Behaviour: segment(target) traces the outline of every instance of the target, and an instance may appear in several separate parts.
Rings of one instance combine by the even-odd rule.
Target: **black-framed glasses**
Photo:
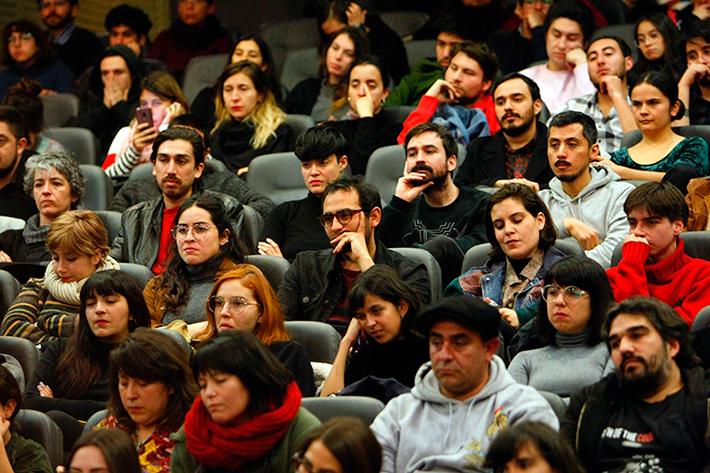
[[[305,458],[304,454],[300,452],[296,452],[291,459],[294,470],[297,473],[335,473],[334,470],[328,469],[316,469],[309,459]]]
[[[575,286],[567,286],[563,287],[552,284],[543,287],[542,296],[545,301],[553,301],[557,298],[559,294],[563,294],[563,298],[569,301],[572,300],[577,300],[588,294],[588,292]]]
[[[358,213],[362,211],[361,207],[360,209],[342,209],[334,213],[327,213],[323,214],[318,218],[322,226],[328,228],[332,226],[334,218],[342,225],[345,225],[351,221],[353,216]]]
[[[245,298],[238,296],[230,297],[226,299],[221,296],[212,296],[209,300],[209,308],[213,313],[221,312],[226,304],[227,310],[231,313],[243,313],[251,305],[261,308],[261,305],[255,302],[248,302]]]
[[[197,223],[191,226],[184,224],[179,224],[174,226],[171,230],[171,235],[177,240],[182,241],[186,239],[189,232],[192,231],[193,239],[200,239],[204,238],[208,231],[212,229],[214,226],[209,224],[203,223]]]

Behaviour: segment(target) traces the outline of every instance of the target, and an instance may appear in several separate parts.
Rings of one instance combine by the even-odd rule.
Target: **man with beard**
[[[489,92],[498,70],[497,58],[485,43],[467,41],[456,45],[451,52],[449,63],[444,74],[444,79],[437,79],[421,99],[416,109],[410,113],[404,122],[402,130],[397,139],[398,144],[403,143],[408,132],[418,124],[430,121],[443,125],[452,132],[457,143],[465,145],[478,136],[487,136],[498,131],[499,125],[496,118],[493,100]]]
[[[710,18],[693,23],[684,35],[680,50],[685,52],[687,63],[687,69],[681,78],[678,85],[679,99],[685,104],[689,111],[685,118],[680,120],[679,124],[710,125]]]
[[[391,202],[383,211],[381,239],[386,245],[396,247],[418,246],[428,250],[437,260],[442,270],[442,281],[448,282],[459,274],[465,252],[472,246],[486,241],[484,224],[486,207],[488,200],[487,194],[469,187],[459,187],[454,184],[453,175],[457,162],[457,146],[452,135],[443,127],[426,121],[407,132],[404,145],[406,157],[403,176],[398,180]]]
[[[482,185],[499,188],[509,183],[520,183],[528,185],[535,190],[547,187],[548,183],[554,176],[547,162],[545,137],[548,128],[536,119],[543,107],[538,86],[532,79],[518,73],[512,73],[503,78],[493,91],[496,116],[501,128],[499,132],[491,137],[480,137],[471,142],[467,148],[467,159],[463,161],[454,181],[458,186],[471,186]]]
[[[622,249],[622,257],[618,265],[607,270],[607,275],[615,296],[615,300],[619,302],[634,296],[651,296],[669,304],[690,326],[700,310],[710,304],[710,262],[688,256],[684,250],[684,240],[678,236],[684,230],[688,217],[688,208],[683,195],[676,186],[669,183],[648,182],[634,189],[628,196],[623,206],[630,226],[630,233],[625,237]]]
[[[31,216],[37,213],[37,209],[33,199],[23,191],[23,177],[25,173],[25,162],[28,156],[24,156],[24,151],[29,148],[23,119],[18,110],[10,106],[0,106],[0,215],[26,220]]]
[[[149,268],[155,274],[161,274],[165,269],[172,240],[171,230],[179,207],[197,191],[211,193],[223,201],[228,215],[233,224],[233,230],[239,234],[243,217],[243,206],[230,196],[217,192],[202,190],[199,181],[205,166],[204,162],[207,152],[203,139],[196,130],[185,127],[174,127],[161,132],[155,140],[151,157],[153,173],[162,192],[159,197],[133,206],[123,213],[120,231],[113,243],[110,253],[117,261],[140,264]]]
[[[620,177],[606,166],[590,167],[594,157],[598,156],[597,132],[594,121],[582,112],[566,111],[555,116],[551,121],[547,139],[549,164],[555,175],[548,188],[538,193],[548,207],[555,223],[558,238],[574,238],[585,251],[586,255],[605,268],[610,266],[613,251],[630,231],[623,205],[629,193],[634,189],[633,185],[621,181]]]
[[[704,373],[688,342],[688,328],[681,318],[666,304],[652,298],[638,297],[623,302],[610,311],[604,323],[608,346],[617,371],[573,396],[562,424],[562,432],[574,447],[581,462],[588,472],[688,473],[704,471],[708,464],[708,450],[704,444],[704,438],[708,433],[708,398],[709,392]]]
[[[48,28],[52,43],[58,57],[72,72],[77,79],[85,70],[96,62],[103,48],[95,34],[90,31],[75,25],[74,20],[78,12],[78,0],[36,0],[40,16],[44,24]]]
[[[601,36],[594,39],[589,45],[586,52],[589,76],[597,91],[594,93],[570,99],[561,111],[570,110],[581,112],[591,117],[597,125],[597,134],[599,138],[600,155],[607,157],[611,152],[620,149],[624,134],[637,129],[631,108],[628,93],[627,75],[633,66],[633,60],[630,48],[623,39],[613,36]]]
[[[423,303],[430,302],[429,280],[424,265],[415,263],[388,249],[376,237],[376,229],[381,223],[380,195],[374,187],[357,178],[341,178],[330,183],[323,193],[321,223],[330,242],[331,249],[304,251],[299,253],[284,276],[278,294],[286,320],[311,320],[330,323],[343,335],[352,317],[347,304],[347,295],[358,276],[376,264],[384,264],[393,267],[408,285],[419,294]]]

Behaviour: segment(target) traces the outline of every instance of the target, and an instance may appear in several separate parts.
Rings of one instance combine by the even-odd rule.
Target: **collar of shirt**
[[[66,27],[64,31],[54,38],[53,44],[63,45],[67,43],[76,27],[72,22],[70,25]]]

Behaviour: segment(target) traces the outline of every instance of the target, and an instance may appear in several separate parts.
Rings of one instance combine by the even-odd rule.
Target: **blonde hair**
[[[109,252],[108,235],[102,220],[93,212],[88,210],[74,210],[63,213],[51,223],[47,237],[47,246],[51,253],[59,248],[89,256],[93,256],[100,252],[102,262]]]
[[[286,115],[284,111],[280,109],[269,86],[267,78],[263,71],[251,61],[244,60],[227,66],[219,78],[216,86],[215,100],[216,122],[212,132],[216,131],[219,127],[233,119],[228,109],[224,104],[223,91],[225,81],[237,73],[244,73],[252,82],[257,92],[262,96],[262,100],[258,102],[254,110],[244,121],[253,124],[255,131],[249,145],[254,149],[264,146],[275,134],[276,129],[284,122]]]

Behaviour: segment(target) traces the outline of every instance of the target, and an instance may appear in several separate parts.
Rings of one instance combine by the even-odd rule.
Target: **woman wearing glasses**
[[[304,396],[312,396],[316,393],[312,368],[305,348],[297,342],[289,340],[289,335],[284,324],[284,317],[276,294],[266,278],[259,268],[250,264],[242,264],[222,275],[215,283],[209,295],[206,316],[206,328],[195,336],[197,340],[203,341],[213,339],[218,333],[235,330],[253,333],[292,373]]]
[[[532,386],[539,390],[553,392],[565,398],[578,389],[594,383],[614,369],[601,334],[602,321],[613,300],[613,295],[604,270],[598,263],[584,256],[570,256],[560,260],[551,266],[544,280],[542,295],[545,302],[540,305],[534,322],[539,341],[548,346],[518,353],[513,359],[507,370],[516,382]]]
[[[174,240],[170,249],[170,255],[166,271],[161,275],[150,280],[144,291],[144,297],[150,312],[153,326],[166,325],[182,327],[184,322],[190,335],[204,328],[204,304],[215,280],[225,273],[243,262],[243,251],[222,203],[218,198],[208,193],[203,193],[187,200],[178,211],[172,233]]]

